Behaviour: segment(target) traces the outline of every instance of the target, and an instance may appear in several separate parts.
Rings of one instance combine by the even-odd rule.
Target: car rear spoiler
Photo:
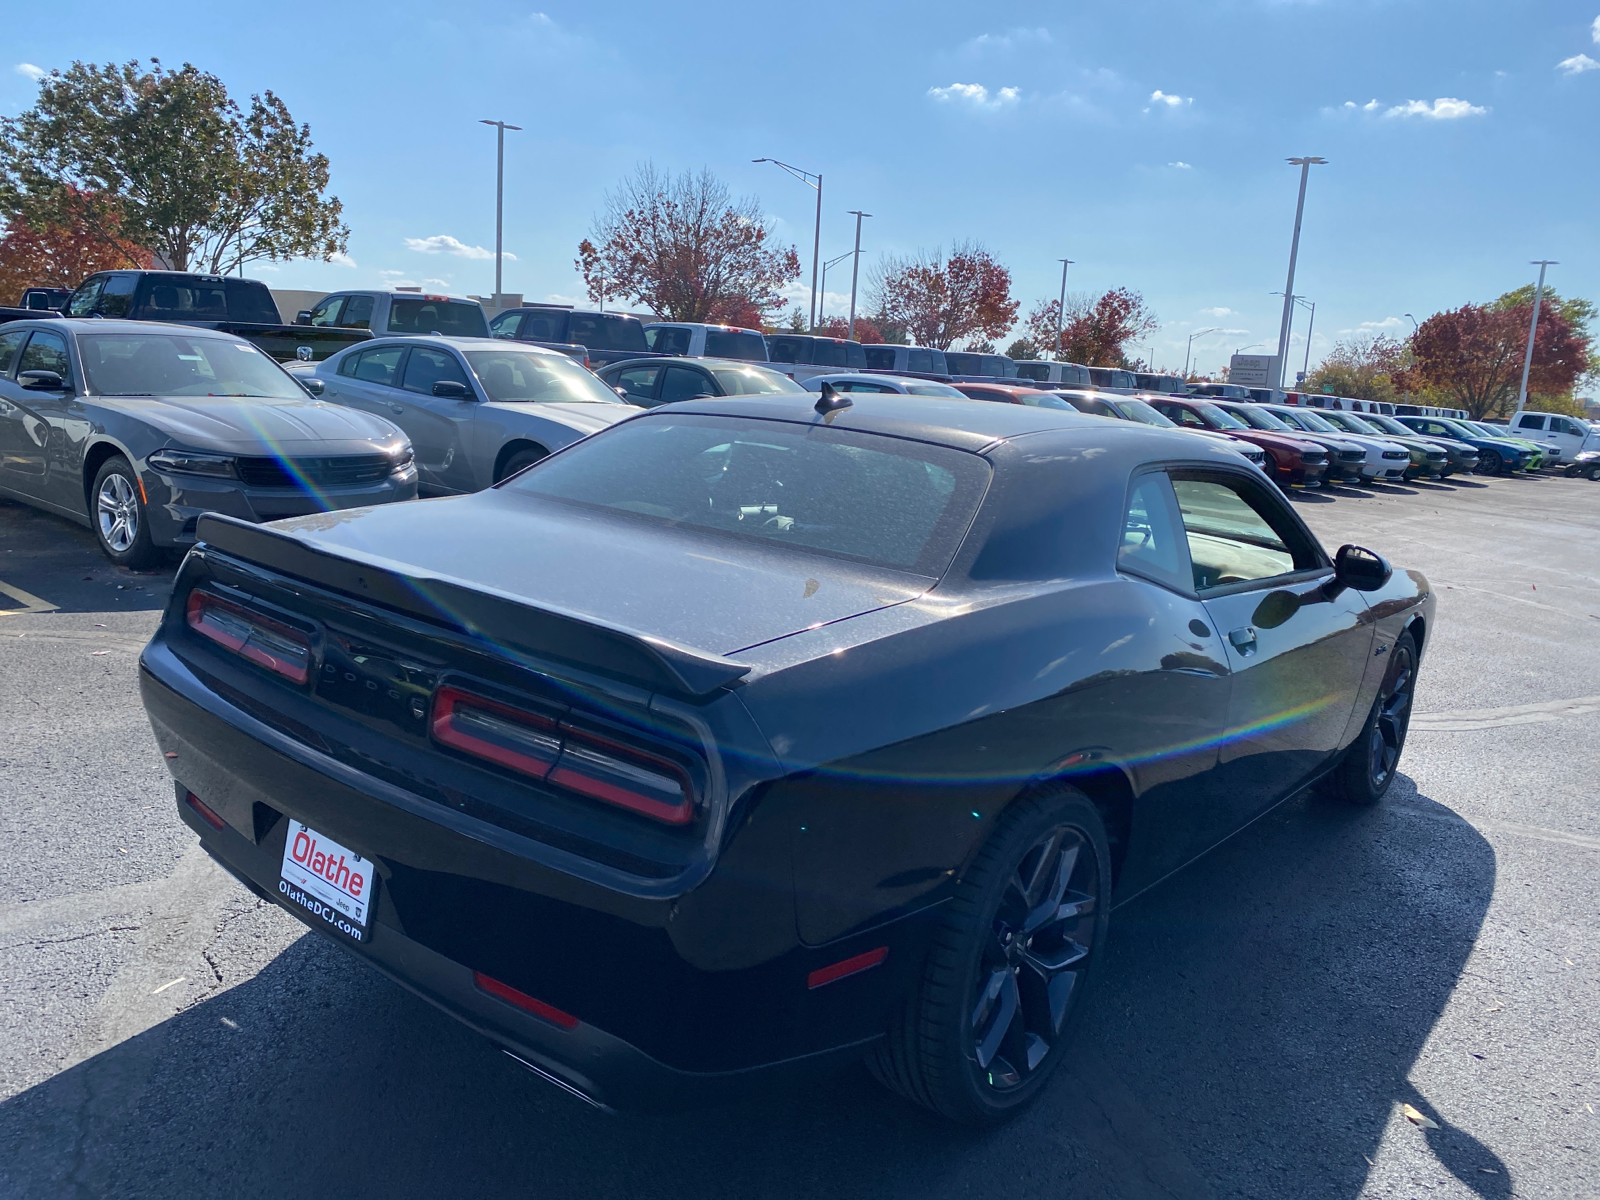
[[[196,524],[199,545],[436,624],[442,624],[479,639],[514,647],[646,687],[695,699],[704,698],[748,674],[751,667],[705,651],[686,647],[637,631],[597,624],[591,619],[443,577],[409,572],[398,564],[364,560],[352,552],[334,553],[309,545],[292,534],[219,514],[207,513]]]

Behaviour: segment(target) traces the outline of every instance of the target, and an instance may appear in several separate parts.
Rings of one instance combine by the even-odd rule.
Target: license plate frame
[[[378,887],[378,874],[372,861],[351,848],[290,817],[287,826],[278,884],[279,897],[311,919],[311,923],[361,944],[369,941],[372,935],[372,914]]]

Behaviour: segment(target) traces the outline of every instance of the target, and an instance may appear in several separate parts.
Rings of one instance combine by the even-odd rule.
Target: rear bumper
[[[648,899],[617,893],[516,854],[487,826],[474,838],[469,820],[352,770],[256,719],[213,691],[158,639],[141,657],[140,694],[176,783],[179,814],[214,858],[250,888],[562,1085],[605,1107],[638,1109],[675,1108],[727,1098],[854,1058],[888,1026],[890,1014],[916,980],[940,910],[930,906],[819,946],[803,945],[795,932],[791,897],[750,885],[737,842],[723,852],[729,887],[717,871],[684,896]],[[372,860],[378,881],[367,939],[357,944],[278,891],[289,816]],[[553,1023],[479,989],[477,971],[572,1016],[570,1028]],[[743,946],[753,922],[732,907],[781,904],[771,924],[789,930],[783,944]],[[810,973],[884,946],[888,956],[872,968],[811,988]],[[216,829],[186,801],[192,792],[224,823]],[[707,945],[726,951],[729,962],[702,961]]]

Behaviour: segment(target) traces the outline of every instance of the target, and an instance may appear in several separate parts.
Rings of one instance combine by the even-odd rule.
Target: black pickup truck
[[[295,360],[320,361],[354,343],[371,338],[369,330],[330,327],[312,327],[284,324],[268,287],[260,281],[232,277],[179,272],[130,270],[97,273],[78,285],[64,307],[65,316],[157,321],[198,326],[234,334],[254,343],[280,362]]]

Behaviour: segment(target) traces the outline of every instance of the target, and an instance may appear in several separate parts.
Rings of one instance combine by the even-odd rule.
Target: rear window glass
[[[590,349],[641,352],[649,350],[642,324],[637,318],[606,314],[574,313],[570,315],[569,340]]]
[[[389,332],[468,337],[489,337],[487,323],[481,307],[475,303],[423,297],[419,298],[397,298],[392,301],[387,327]]]
[[[658,353],[674,355],[689,355],[692,331],[686,328],[670,327],[657,327],[646,330],[646,338],[649,349]]]
[[[746,330],[727,330],[707,329],[705,355],[709,357],[729,358],[757,362],[767,361],[766,339],[759,333]]]
[[[690,415],[661,415],[630,421],[587,440],[505,484],[509,490],[621,513],[659,525],[706,531],[723,537],[827,555],[937,578],[947,566],[980,501],[989,476],[989,465],[979,457],[948,448],[818,426]]]

